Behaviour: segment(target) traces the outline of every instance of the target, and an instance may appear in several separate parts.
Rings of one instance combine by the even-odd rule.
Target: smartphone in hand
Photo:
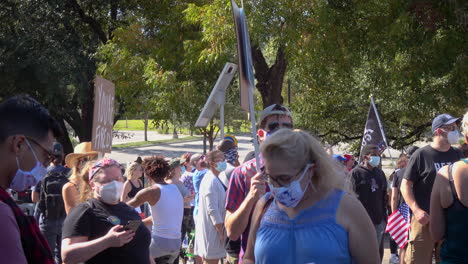
[[[134,232],[136,232],[140,225],[141,225],[142,221],[140,220],[129,220],[127,224],[124,226],[124,230],[130,230]]]

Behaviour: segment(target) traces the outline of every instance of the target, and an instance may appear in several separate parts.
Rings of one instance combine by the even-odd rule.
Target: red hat
[[[347,162],[351,159],[355,157],[354,156],[349,154],[346,154],[342,156],[346,159],[346,163]]]

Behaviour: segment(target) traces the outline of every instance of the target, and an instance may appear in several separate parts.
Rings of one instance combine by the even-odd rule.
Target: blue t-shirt
[[[198,212],[199,195],[199,191],[202,180],[208,169],[204,169],[206,170],[199,171],[197,170],[193,175],[193,182],[195,193],[195,199],[194,212],[194,216],[196,216]]]

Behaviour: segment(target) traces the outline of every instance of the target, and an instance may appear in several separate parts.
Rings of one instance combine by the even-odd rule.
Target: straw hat
[[[92,150],[92,143],[90,142],[83,142],[74,147],[74,153],[71,153],[66,156],[65,161],[67,167],[71,168],[75,166],[78,159],[82,157],[91,156],[97,156],[98,152]]]

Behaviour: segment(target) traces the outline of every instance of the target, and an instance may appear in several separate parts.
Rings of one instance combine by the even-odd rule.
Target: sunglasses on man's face
[[[267,124],[267,127],[270,132],[277,130],[281,128],[286,128],[291,129],[293,128],[293,124],[288,122],[272,122]]]

